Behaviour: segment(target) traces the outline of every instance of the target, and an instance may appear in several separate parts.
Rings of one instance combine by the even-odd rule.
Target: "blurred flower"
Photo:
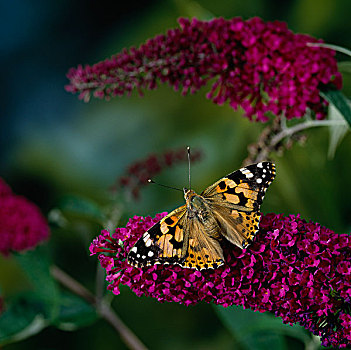
[[[320,47],[306,45],[322,41],[306,35],[294,34],[288,29],[285,23],[277,22],[264,22],[259,18],[244,20],[238,17],[230,20],[217,18],[210,21],[190,20],[183,18],[179,19],[180,28],[169,30],[166,35],[159,35],[149,40],[138,48],[133,47],[92,66],[72,68],[67,74],[70,84],[66,86],[66,90],[74,93],[79,92],[79,97],[88,102],[92,93],[95,97],[108,99],[115,96],[130,95],[133,90],[137,90],[141,96],[144,89],[155,89],[158,83],[169,83],[175,90],[182,89],[182,94],[194,93],[212,79],[212,89],[206,96],[215,103],[220,105],[228,101],[235,110],[240,105],[250,119],[254,116],[260,121],[267,121],[269,114],[284,115],[289,119],[304,116],[308,107],[315,113],[317,119],[324,117],[327,102],[320,97],[319,92],[322,86],[331,85],[336,89],[341,89],[341,76],[337,69],[334,51]]]
[[[34,247],[40,242],[48,238],[49,232],[48,224],[37,206],[25,198],[24,197],[13,194],[9,186],[0,177],[0,253],[7,256],[12,251],[23,251]]]
[[[117,181],[117,185],[112,189],[125,188],[135,199],[139,199],[140,188],[148,184],[148,179],[151,179],[160,173],[165,169],[181,162],[187,162],[187,154],[184,147],[180,149],[170,150],[159,155],[153,154],[142,160],[135,162],[128,167],[126,174],[121,176]],[[202,155],[201,150],[192,150],[190,158],[192,162],[198,161]]]
[[[0,179],[0,198],[2,198],[6,196],[11,195],[12,193],[11,189],[1,177]]]
[[[119,228],[111,235],[106,229],[93,241],[90,247],[91,255],[98,254],[101,265],[107,270],[107,279],[111,284],[107,287],[115,294],[120,294],[119,285],[128,285],[137,296],[151,296],[162,302],[177,302],[187,305],[195,304],[201,301],[210,302],[227,307],[234,304],[262,312],[269,311],[282,318],[284,323],[298,323],[322,338],[322,345],[345,347],[351,345],[351,236],[344,234],[337,234],[317,223],[307,222],[298,215],[267,214],[261,217],[260,230],[251,246],[243,250],[223,241],[223,247],[226,264],[215,270],[196,270],[175,265],[157,265],[140,268],[131,267],[126,260],[129,251],[144,232],[167,214],[162,213],[153,218],[136,216],[130,219],[125,228]]]

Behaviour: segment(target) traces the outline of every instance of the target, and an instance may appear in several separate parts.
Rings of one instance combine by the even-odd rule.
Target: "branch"
[[[128,347],[133,350],[146,350],[147,348],[127,326],[123,322],[111,308],[110,306],[103,301],[99,301],[95,296],[82,285],[67,274],[55,265],[51,267],[51,273],[54,278],[63,285],[71,291],[84,299],[97,309],[97,311],[100,315],[103,318],[112,325],[115,330],[120,334],[121,338]]]
[[[313,127],[326,126],[330,126],[345,125],[345,121],[323,120],[311,120],[304,122],[288,128],[284,128],[278,133],[272,137],[268,145],[260,150],[256,156],[255,162],[259,162],[263,161],[267,159],[270,152],[272,152],[281,141],[286,137],[290,137],[294,134],[303,130]]]

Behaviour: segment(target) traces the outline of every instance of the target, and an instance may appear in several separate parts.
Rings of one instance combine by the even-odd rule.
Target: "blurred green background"
[[[178,17],[240,16],[247,18],[258,16],[266,20],[285,20],[291,30],[322,38],[329,43],[351,48],[351,2],[347,0],[248,0],[244,1],[210,0],[189,1],[185,0],[141,1],[136,2],[67,0],[55,1],[34,1],[15,0],[0,3],[1,51],[1,105],[0,174],[12,187],[15,192],[31,199],[47,214],[67,195],[81,196],[105,206],[109,206],[107,189],[124,171],[129,164],[152,153],[188,146],[203,149],[204,159],[192,166],[192,181],[195,190],[199,191],[222,176],[240,167],[247,154],[247,146],[256,140],[265,125],[251,122],[227,106],[217,106],[205,99],[208,86],[195,95],[183,97],[166,86],[145,93],[145,97],[115,98],[109,102],[94,100],[86,104],[64,90],[66,70],[79,64],[92,64],[104,59],[126,47],[137,46],[147,39],[176,26]],[[351,138],[348,134],[338,148],[333,159],[327,157],[329,138],[328,128],[306,130],[308,138],[304,146],[296,144],[281,157],[272,155],[277,167],[277,178],[271,186],[262,208],[263,212],[301,213],[302,217],[318,222],[338,232],[351,232],[350,198],[351,154]],[[115,310],[128,325],[151,349],[247,349],[248,345],[240,340],[210,305],[202,304],[189,308],[174,304],[161,304],[151,299],[137,297],[126,288],[122,288],[122,294],[114,298]],[[88,246],[102,227],[83,220],[73,219],[65,229],[53,228],[49,246],[56,264],[94,291],[97,258],[89,257]],[[65,332],[49,327],[37,336],[9,346],[5,349],[50,349],[75,348],[98,349],[104,346],[119,349],[125,348],[118,335],[103,320],[76,332]],[[126,205],[120,224],[124,225],[128,217],[135,215],[153,215],[158,212],[168,211],[182,203],[183,199],[179,193],[150,185],[142,191],[140,200]],[[19,268],[12,259],[0,258],[0,280],[2,293],[6,298],[27,287]],[[186,164],[165,171],[157,178],[159,182],[181,187],[187,182],[187,168]],[[285,336],[283,345],[288,349],[304,349],[302,342]],[[350,79],[345,75],[344,94],[351,95]],[[238,324],[244,316],[237,315]]]

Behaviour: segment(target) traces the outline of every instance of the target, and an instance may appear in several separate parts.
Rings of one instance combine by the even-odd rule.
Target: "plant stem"
[[[307,46],[314,47],[322,47],[331,49],[349,56],[351,56],[351,51],[347,49],[336,45],[323,43],[307,43]]]
[[[268,146],[261,150],[258,154],[256,158],[256,162],[260,162],[267,159],[268,155],[274,148],[277,145],[286,137],[289,137],[298,132],[312,127],[327,126],[345,125],[345,121],[322,120],[310,120],[305,122],[304,122],[288,128],[285,128],[272,138]]]
[[[51,268],[51,273],[54,278],[63,285],[71,291],[84,299],[97,309],[97,311],[100,315],[103,318],[112,325],[115,330],[120,334],[121,338],[128,347],[133,350],[146,350],[146,347],[138,338],[123,322],[113,310],[102,300],[98,300],[95,295],[94,295],[82,285],[67,274],[58,267],[54,265]]]

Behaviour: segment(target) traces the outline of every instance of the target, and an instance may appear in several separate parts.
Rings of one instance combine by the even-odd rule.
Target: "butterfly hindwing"
[[[259,228],[259,224],[261,216],[261,213],[256,211],[248,212],[240,211],[235,209],[231,209],[223,206],[216,206],[212,206],[212,211],[221,229],[221,233],[224,238],[235,245],[241,248],[245,248],[251,243]]]
[[[153,226],[147,231],[143,235],[136,243],[130,251],[128,255],[128,263],[136,267],[141,267],[151,265],[162,262],[177,263],[184,260],[187,249],[187,238],[184,234],[184,222],[186,210],[186,206],[183,205],[170,213]]]
[[[204,226],[197,218],[193,218],[192,220],[188,220],[188,224],[186,228],[188,231],[189,241],[188,248],[185,261],[179,265],[189,268],[194,268],[198,270],[213,268],[217,268],[218,266],[223,265],[224,261],[222,249],[218,241],[209,228]]]

